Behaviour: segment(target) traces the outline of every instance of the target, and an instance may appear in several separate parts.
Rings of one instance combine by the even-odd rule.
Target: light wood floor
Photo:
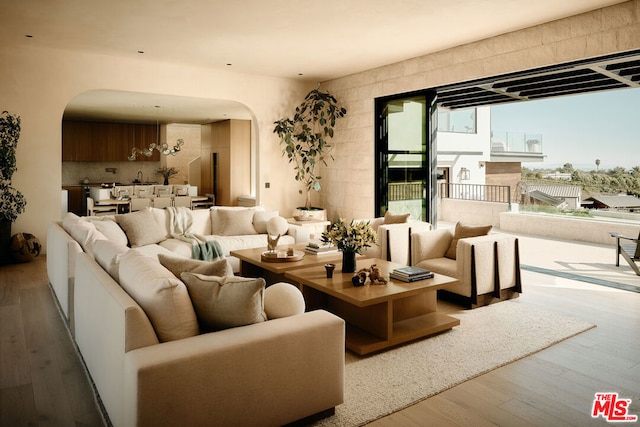
[[[622,398],[632,399],[630,413],[640,415],[640,294],[617,290],[524,271],[523,275],[525,290],[518,303],[534,305],[596,323],[597,327],[536,354],[476,378],[403,410],[369,424],[376,427],[393,426],[517,426],[608,425],[603,419],[593,420],[590,415],[595,392],[618,392]],[[45,257],[40,257],[33,263],[0,267],[0,426],[104,426],[93,399],[92,390],[53,300],[47,279]],[[446,312],[457,309],[446,305]]]

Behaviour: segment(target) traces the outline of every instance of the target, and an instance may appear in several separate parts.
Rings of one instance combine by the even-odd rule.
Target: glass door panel
[[[378,185],[376,191],[376,200],[378,215],[382,216],[387,210],[396,213],[411,213],[411,218],[431,222],[430,208],[429,210],[432,176],[430,157],[432,142],[432,134],[430,125],[432,118],[432,99],[424,94],[412,96],[377,100],[378,137],[376,143],[378,156],[380,163],[376,172]]]

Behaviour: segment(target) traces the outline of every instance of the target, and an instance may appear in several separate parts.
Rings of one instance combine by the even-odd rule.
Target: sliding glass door
[[[389,211],[397,214],[411,212],[411,218],[436,223],[436,151],[435,147],[437,115],[435,91],[425,91],[423,92],[376,99],[376,150],[378,162],[376,170],[376,204],[380,217]]]

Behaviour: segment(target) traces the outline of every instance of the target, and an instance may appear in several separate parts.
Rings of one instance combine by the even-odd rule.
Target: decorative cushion
[[[302,293],[298,288],[291,284],[283,282],[279,282],[270,286],[265,289],[264,304],[264,309],[268,319],[275,319],[304,313],[305,309],[305,302]]]
[[[289,224],[285,218],[278,216],[272,218],[267,221],[266,231],[270,236],[284,235],[288,232],[288,228]]]
[[[404,214],[394,214],[389,211],[388,210],[385,214],[384,219],[384,224],[391,224],[404,223],[408,222],[409,216],[410,218],[410,213]]]
[[[155,259],[142,254],[135,250],[130,250],[125,254],[121,255],[119,271],[120,284],[125,291],[138,303],[148,316],[158,337],[161,342],[176,340],[198,335],[199,327],[194,309],[186,286],[168,270]]]
[[[158,254],[159,262],[177,277],[180,277],[183,272],[189,272],[207,275],[210,276],[232,276],[233,272],[226,259],[224,258],[207,261],[170,256],[163,254]]]
[[[92,219],[91,222],[93,223],[97,230],[104,234],[107,239],[119,245],[126,246],[128,242],[127,236],[123,230],[114,220],[101,219]]]
[[[492,225],[484,226],[468,226],[458,222],[456,225],[454,235],[449,247],[446,253],[445,252],[445,257],[456,260],[456,252],[458,240],[460,239],[487,235],[492,228]]]
[[[264,211],[264,208],[260,206],[252,207],[244,207],[232,206],[234,207],[226,206],[214,206],[210,208],[211,233],[209,234],[216,235],[220,235],[221,225],[221,220],[218,214],[223,211],[231,211],[236,212],[245,210],[258,211]]]
[[[265,321],[264,308],[264,301],[265,281],[261,278],[254,279],[252,278],[208,276],[187,272],[180,275],[187,287],[201,326],[206,330],[219,330],[261,322]]]
[[[93,257],[93,245],[98,240],[107,240],[107,237],[96,229],[95,225],[91,222],[74,214],[66,214],[63,220],[63,229],[69,233],[74,240],[80,244],[84,251]]]
[[[253,221],[254,211],[250,209],[246,209],[242,210],[238,210],[234,211],[230,210],[221,210],[217,213],[220,220],[219,234],[225,236],[234,236],[258,234],[253,225]]]
[[[267,222],[271,219],[279,216],[279,211],[275,210],[273,211],[255,211],[253,218],[253,224],[255,229],[258,234],[267,234]]]
[[[120,257],[130,250],[126,245],[118,244],[109,240],[99,240],[94,243],[94,257],[96,261],[114,280],[119,281],[119,269]]]
[[[117,223],[122,227],[126,234],[131,247],[135,247],[158,243],[166,239],[166,230],[156,220],[150,208],[146,208],[136,212],[116,216]]]
[[[211,225],[210,214],[209,210],[205,209],[196,209],[191,211],[192,218],[192,222],[191,233],[197,234],[205,236],[207,235],[211,235]]]

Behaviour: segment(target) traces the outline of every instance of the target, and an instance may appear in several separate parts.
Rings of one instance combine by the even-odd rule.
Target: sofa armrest
[[[520,292],[520,273],[518,241],[514,236],[500,233],[494,233],[484,236],[459,239],[456,256],[458,264],[458,270],[463,283],[470,284],[473,271],[475,271],[476,295],[481,295],[493,292],[499,297],[499,290],[516,286]],[[474,253],[475,265],[472,264],[471,255],[472,247]]]
[[[70,311],[72,307],[70,304],[70,299],[72,295],[69,288],[73,286],[73,279],[75,272],[75,260],[77,253],[83,252],[81,246],[64,230],[58,222],[53,222],[48,225],[47,234],[47,259],[46,259],[48,278],[61,309],[66,319],[71,322]]]
[[[114,425],[125,425],[122,421],[124,405],[122,394],[123,386],[124,354],[131,349],[157,344],[158,340],[151,324],[146,315],[131,297],[86,253],[82,253],[77,256],[75,282],[75,296],[76,342],[102,401]]]
[[[183,425],[255,425],[258,413],[261,425],[282,425],[334,407],[343,402],[344,382],[344,348],[345,328],[343,320],[325,311],[319,310],[298,315],[212,333],[138,349],[127,353],[125,364],[125,425],[152,426],[174,426],[177,419]]]
[[[413,220],[405,223],[387,224],[380,224],[377,230],[378,242],[380,249],[380,258],[405,265],[412,265],[411,261],[411,244],[412,246],[411,236],[414,232],[429,231],[433,228],[430,223],[422,221]]]
[[[449,247],[453,236],[451,229],[441,229],[440,230],[424,231],[412,233],[412,265],[417,265],[421,260],[436,258],[443,258]]]

